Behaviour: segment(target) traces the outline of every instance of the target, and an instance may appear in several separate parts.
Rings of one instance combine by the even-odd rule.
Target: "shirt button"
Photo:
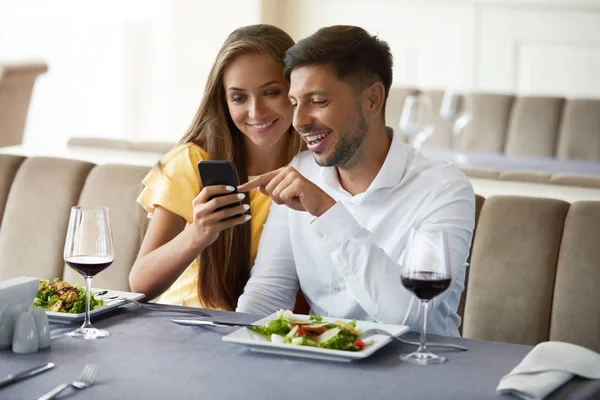
[[[334,286],[334,291],[339,293],[341,290],[342,289],[338,286],[336,286],[335,288]]]

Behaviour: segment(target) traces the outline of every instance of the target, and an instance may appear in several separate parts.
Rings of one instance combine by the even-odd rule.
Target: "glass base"
[[[67,336],[78,338],[87,339],[85,340],[104,338],[110,336],[109,332],[104,330],[93,328],[79,328],[65,334]]]
[[[441,364],[446,362],[448,360],[444,357],[440,357],[428,351],[421,352],[416,350],[415,352],[408,354],[402,354],[399,358],[403,361],[408,362],[413,364],[422,365]]]

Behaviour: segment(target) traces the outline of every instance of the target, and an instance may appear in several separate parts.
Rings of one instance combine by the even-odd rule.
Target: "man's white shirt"
[[[243,295],[239,298],[237,311],[265,315],[280,309],[293,309],[297,291],[300,286],[314,314],[361,320],[372,320],[383,323],[408,325],[414,330],[420,330],[419,301],[401,283],[402,263],[410,228],[429,232],[446,231],[452,274],[451,288],[430,302],[427,333],[457,336],[461,318],[456,313],[463,288],[475,217],[475,197],[471,184],[461,170],[450,164],[427,159],[418,151],[406,145],[394,133],[388,154],[377,176],[365,192],[354,196],[341,188],[335,168],[319,167],[309,151],[297,155],[290,164],[338,202],[318,218],[306,212],[295,211],[283,205],[272,204],[260,241],[257,257]]]

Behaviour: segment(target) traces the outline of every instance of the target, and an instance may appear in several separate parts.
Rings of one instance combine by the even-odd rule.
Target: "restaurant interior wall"
[[[25,143],[64,144],[71,136],[90,136],[142,140],[174,141],[179,138],[190,122],[200,100],[205,80],[217,50],[228,33],[237,26],[261,22],[273,23],[286,30],[297,40],[324,26],[335,24],[357,24],[389,41],[395,58],[394,86],[429,88],[447,88],[530,95],[600,98],[600,28],[600,3],[594,0],[450,0],[222,0],[170,0],[88,1],[62,0],[49,3],[39,0],[3,1],[0,11],[0,58],[33,57],[44,59],[49,65],[49,72],[36,82],[25,134]]]

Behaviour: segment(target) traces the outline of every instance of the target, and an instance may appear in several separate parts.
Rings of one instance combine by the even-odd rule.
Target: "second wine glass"
[[[83,326],[65,335],[87,339],[95,339],[109,336],[109,332],[94,328],[90,322],[90,298],[92,278],[112,264],[114,258],[113,243],[109,217],[109,211],[107,207],[90,207],[76,206],[71,208],[68,230],[64,250],[64,261],[85,278],[86,286],[85,320]]]
[[[440,116],[445,120],[451,123],[453,128],[452,145],[454,149],[458,149],[460,146],[460,138],[465,127],[469,124],[473,117],[473,109],[471,96],[466,94],[457,92],[452,90],[447,90],[444,94],[440,107]]]
[[[400,131],[408,138],[409,144],[418,149],[421,147],[425,140],[433,134],[433,125],[432,121],[433,115],[432,107],[430,99],[426,96],[418,96],[412,95],[406,97],[404,104],[399,124]]]
[[[446,232],[440,231],[422,231],[412,230],[409,236],[403,268],[401,275],[401,283],[408,290],[414,293],[421,303],[421,322],[420,345],[415,352],[400,356],[401,360],[421,365],[438,364],[446,362],[446,358],[435,355],[428,350],[426,344],[426,337],[427,317],[429,306],[429,301],[445,291],[451,285],[451,271]]]

